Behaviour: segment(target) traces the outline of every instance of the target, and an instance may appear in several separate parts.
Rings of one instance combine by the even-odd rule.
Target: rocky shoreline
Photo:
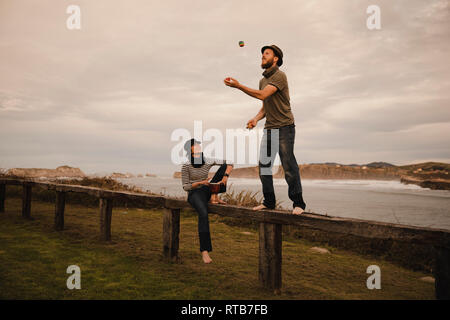
[[[450,180],[439,179],[429,180],[422,180],[414,177],[408,176],[403,176],[400,178],[400,182],[406,184],[414,184],[424,188],[429,188],[433,190],[450,190]]]

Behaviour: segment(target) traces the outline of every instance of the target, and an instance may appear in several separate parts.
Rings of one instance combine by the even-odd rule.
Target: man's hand
[[[240,84],[236,79],[229,77],[225,78],[224,81],[225,85],[232,87],[238,88]]]
[[[254,118],[250,119],[247,123],[247,124],[246,128],[249,129],[254,129],[252,128],[256,127],[258,120],[257,120]]]

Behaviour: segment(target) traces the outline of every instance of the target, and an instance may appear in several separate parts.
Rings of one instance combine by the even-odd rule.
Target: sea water
[[[450,230],[450,190],[433,190],[410,184],[403,184],[398,181],[364,180],[312,180],[302,179],[303,197],[307,206],[306,211],[332,216],[353,218],[401,224]],[[170,196],[185,197],[186,193],[182,188],[180,179],[169,177],[145,177],[141,178],[125,178],[116,180],[128,185],[139,187],[143,190]],[[258,197],[262,195],[260,179],[245,179],[229,178],[228,183],[228,189],[237,191],[246,190],[258,193]],[[284,209],[291,209],[292,203],[288,197],[288,186],[284,179],[274,179],[274,184],[277,200]]]

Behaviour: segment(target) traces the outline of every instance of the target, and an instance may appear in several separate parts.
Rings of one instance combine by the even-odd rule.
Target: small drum
[[[221,183],[210,183],[209,185],[211,193],[214,194],[218,194],[220,190]]]

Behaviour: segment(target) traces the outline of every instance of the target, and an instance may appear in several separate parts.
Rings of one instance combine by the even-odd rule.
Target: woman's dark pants
[[[208,186],[202,186],[193,190],[189,191],[188,198],[188,202],[194,207],[198,214],[198,229],[200,244],[200,251],[212,251],[211,239],[210,235],[208,215],[208,203],[211,197],[211,192]],[[223,164],[216,173],[213,178],[210,182],[217,182],[221,181],[227,168],[227,164]],[[221,185],[219,193],[226,192],[226,185]]]

